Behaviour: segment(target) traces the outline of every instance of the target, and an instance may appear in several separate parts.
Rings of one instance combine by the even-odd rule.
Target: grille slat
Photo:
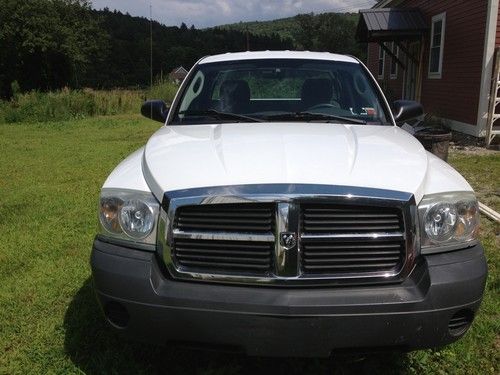
[[[339,206],[331,208],[318,206],[318,204],[313,203],[307,205],[309,206],[304,208],[304,215],[308,216],[325,215],[329,215],[334,214],[335,216],[342,215],[352,216],[353,215],[360,215],[364,217],[384,217],[388,218],[393,217],[395,211],[391,212],[392,208],[390,207],[369,207],[365,206],[360,208],[355,207],[357,206],[343,204],[343,206]],[[314,204],[317,207],[313,207]]]
[[[399,226],[399,220],[396,218],[382,219],[378,218],[374,220],[358,219],[346,220],[343,218],[340,219],[328,217],[329,220],[315,220],[307,219],[308,224],[313,225],[342,225],[353,224],[357,225],[364,224],[384,224],[395,225]]]
[[[178,241],[176,244],[176,250],[178,258],[193,256],[199,256],[200,258],[204,256],[216,256],[220,255],[228,257],[242,255],[248,257],[264,258],[269,257],[270,246],[265,244],[256,246],[252,244],[248,243],[243,244],[239,243],[230,243],[227,241],[219,241],[212,243],[208,242],[206,243],[195,241]]]
[[[219,255],[189,255],[178,253],[177,255],[178,259],[182,261],[186,260],[190,260],[192,259],[202,261],[215,261],[223,263],[244,262],[255,264],[269,264],[270,257],[253,258],[243,257],[217,256]]]
[[[375,270],[382,272],[396,271],[402,264],[404,260],[404,241],[398,241],[391,243],[374,244],[372,249],[369,243],[364,243],[359,251],[354,243],[340,243],[336,241],[322,242],[320,246],[306,241],[303,245],[303,252],[302,250],[303,261],[302,266],[305,273],[331,273],[338,274],[355,272],[360,274],[361,278],[363,272],[372,272]]]
[[[238,231],[242,232],[247,231],[263,231],[270,230],[270,225],[266,226],[247,225],[227,224],[217,224],[201,223],[199,224],[195,223],[186,225],[179,223],[177,228],[184,230],[206,230],[229,231]]]
[[[247,231],[252,232],[266,231],[268,232],[272,230],[273,222],[273,209],[271,205],[252,205],[252,207],[245,207],[241,204],[237,205],[232,205],[225,204],[221,205],[210,205],[190,206],[182,207],[177,217],[176,226],[179,229],[185,231],[195,230],[218,231],[238,231],[243,232]]]
[[[189,247],[193,247],[200,246],[204,248],[218,248],[222,245],[218,242],[204,241],[189,240],[189,241],[176,240],[176,247],[180,248],[184,246]],[[257,242],[247,242],[243,245],[246,249],[267,250],[269,245],[264,243],[264,244]],[[241,248],[242,244],[238,242],[233,243],[226,241],[224,244],[224,248],[230,248],[237,249]]]
[[[188,270],[215,274],[239,273],[244,274],[267,275],[271,271],[273,260],[274,237],[272,233],[274,226],[274,204],[255,204],[222,204],[191,206],[184,206],[179,209],[176,216],[174,235],[174,256],[178,265]],[[251,232],[250,236],[244,235]]]
[[[387,263],[366,264],[360,265],[347,264],[337,265],[309,265],[307,269],[314,270],[332,270],[351,271],[351,272],[355,271],[360,272],[367,271],[371,272],[371,271],[393,266],[392,262]]]
[[[350,252],[345,251],[343,252],[339,251],[331,252],[314,252],[308,251],[306,257],[314,258],[315,257],[327,257],[332,255],[339,256],[363,256],[384,255],[391,256],[400,255],[400,250],[396,251],[372,251],[356,252],[348,251]]]
[[[244,218],[233,217],[229,218],[225,218],[217,217],[217,223],[224,224],[239,224],[256,225],[254,224],[265,226],[269,226],[272,222],[271,218],[263,220]],[[194,217],[186,218],[182,217],[184,218],[179,218],[178,225],[185,225],[201,223],[203,224],[208,223],[213,224],[214,217]]]
[[[385,256],[369,257],[371,256],[360,257],[350,256],[352,257],[340,256],[339,257],[336,253],[334,258],[330,257],[312,259],[308,257],[304,258],[304,263],[308,265],[320,264],[341,263],[356,263],[361,262],[365,263],[378,262],[382,261],[385,262],[390,262],[399,260],[399,255],[395,256]]]
[[[268,271],[271,269],[273,248],[273,243],[262,243],[231,241],[210,241],[186,240],[184,239],[175,243],[175,256],[179,265],[187,267],[193,267],[206,272],[220,273],[221,271],[242,270],[253,270],[256,272]]]
[[[354,206],[336,206],[311,204],[302,206],[301,220],[302,268],[305,274],[328,275],[356,274],[363,278],[363,273],[398,271],[404,260],[404,227],[400,209],[395,208]]]
[[[210,240],[206,241],[190,240],[182,240],[176,242],[175,249],[175,256],[177,261],[180,266],[188,267],[206,272],[216,272],[241,270],[259,272],[271,270],[273,243],[266,243],[258,244],[250,242],[218,241]]]
[[[386,232],[388,233],[400,231],[402,222],[399,210],[392,208],[379,207],[381,208],[369,207],[347,206],[327,207],[316,205],[308,205],[303,207],[302,214],[303,231],[308,233],[329,232],[333,233],[340,232],[350,233],[377,232]]]
[[[304,217],[307,219],[315,219],[327,217],[326,218],[332,217],[332,213],[336,218],[354,218],[359,219],[357,218],[366,219],[374,218],[381,219],[392,219],[395,217],[391,214],[386,215],[374,213],[372,214],[360,212],[354,212],[346,213],[345,211],[340,213],[333,211],[327,211],[320,213],[318,209],[317,213],[304,212]]]
[[[180,265],[192,266],[196,266],[199,268],[204,270],[209,269],[224,270],[224,271],[229,270],[240,270],[238,269],[261,271],[265,271],[270,268],[266,265],[254,265],[238,263],[225,263],[217,262],[195,261],[183,261]]]
[[[236,256],[240,255],[245,256],[254,256],[258,257],[268,255],[268,252],[262,252],[240,251],[235,251],[215,250],[211,250],[207,251],[204,249],[189,249],[177,248],[177,255],[179,258],[185,256],[192,254],[196,256],[202,256],[206,254],[215,255],[219,254],[225,256]]]
[[[305,224],[303,229],[307,232],[344,232],[348,233],[350,232],[354,233],[358,233],[362,231],[390,232],[396,231],[399,229],[399,225],[379,225],[375,224],[371,225],[357,225],[345,226],[333,224],[328,225],[310,224]]]
[[[188,218],[201,218],[205,217],[222,218],[234,217],[241,218],[253,218],[270,217],[266,209],[261,211],[257,211],[253,212],[247,211],[243,211],[239,213],[227,212],[208,212],[204,213],[198,212],[183,212],[183,217],[187,219]]]
[[[375,243],[371,244],[362,243],[360,244],[356,243],[352,244],[341,244],[329,243],[325,244],[321,242],[317,243],[308,243],[307,248],[312,251],[317,250],[327,249],[333,251],[337,250],[352,249],[363,249],[361,250],[370,249],[400,249],[400,244],[398,243],[390,244],[392,243],[383,243],[379,244]],[[372,253],[374,251],[369,251]]]

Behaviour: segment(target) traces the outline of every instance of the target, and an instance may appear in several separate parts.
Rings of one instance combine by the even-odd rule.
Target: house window
[[[390,72],[390,78],[393,79],[397,79],[398,69],[398,65],[395,60],[395,59],[391,57]],[[393,54],[397,57],[399,57],[399,48],[394,41],[391,45],[391,50]]]
[[[383,46],[379,46],[379,50],[378,67],[378,77],[379,79],[383,79],[384,77],[384,66],[385,56],[385,52],[382,47]]]
[[[443,53],[445,30],[446,13],[442,13],[437,15],[432,18],[432,24],[430,46],[429,71],[429,78],[441,78],[442,69]]]

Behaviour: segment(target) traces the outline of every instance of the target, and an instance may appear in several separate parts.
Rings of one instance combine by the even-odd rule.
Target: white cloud
[[[242,21],[269,20],[292,16],[300,13],[342,11],[356,11],[360,8],[370,8],[375,0],[247,0],[93,0],[93,8],[100,9],[106,7],[119,10],[137,16],[149,17],[149,5],[152,4],[153,14],[153,19],[168,25],[179,25],[183,22],[189,25],[193,24],[198,28],[206,27]]]

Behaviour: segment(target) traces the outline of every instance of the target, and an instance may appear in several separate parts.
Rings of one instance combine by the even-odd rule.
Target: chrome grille
[[[274,225],[274,205],[247,204],[227,205],[216,205],[185,206],[178,209],[175,221],[173,255],[179,268],[199,272],[209,272],[215,274],[238,273],[250,273],[258,275],[267,275],[271,272],[274,243],[273,229]]]
[[[414,267],[417,244],[416,206],[412,194],[374,189],[313,185],[242,185],[177,191],[166,195],[160,221],[158,251],[164,259],[168,270],[174,278],[179,279],[246,284],[292,286],[398,282],[404,280]]]

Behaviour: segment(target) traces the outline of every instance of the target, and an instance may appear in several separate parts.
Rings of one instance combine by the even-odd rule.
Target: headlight
[[[455,192],[449,193],[436,194],[425,196],[419,205],[419,212],[422,254],[427,254],[463,248],[476,244],[479,230],[479,209],[476,197],[473,192]]]
[[[156,229],[159,212],[159,203],[151,193],[139,191],[112,189],[103,189],[101,193],[99,207],[99,216],[101,227],[101,235],[111,238],[120,242],[126,241],[152,248],[156,242]]]

